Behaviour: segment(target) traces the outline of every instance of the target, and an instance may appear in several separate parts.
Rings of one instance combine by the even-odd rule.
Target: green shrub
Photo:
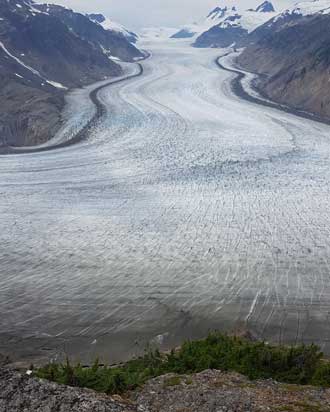
[[[330,387],[330,364],[328,363],[321,363],[321,364],[317,369],[314,375],[312,380],[312,384],[317,386]]]
[[[321,361],[322,354],[316,345],[291,347],[269,345],[263,342],[253,342],[242,338],[232,337],[215,332],[202,340],[185,342],[179,350],[163,355],[158,351],[149,351],[142,357],[130,361],[119,367],[100,367],[97,360],[91,368],[83,368],[80,364],[72,366],[69,361],[62,365],[51,364],[37,370],[37,376],[68,385],[86,387],[109,394],[118,393],[133,389],[145,383],[148,379],[168,373],[185,374],[200,372],[207,369],[219,369],[225,371],[235,371],[245,375],[251,379],[272,378],[283,383],[312,384],[330,386],[330,364]]]

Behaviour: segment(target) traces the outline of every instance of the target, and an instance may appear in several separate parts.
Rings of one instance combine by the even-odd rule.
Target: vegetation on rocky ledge
[[[243,338],[229,336],[214,332],[205,339],[197,341],[186,341],[179,350],[173,350],[167,354],[163,354],[156,350],[147,351],[143,357],[135,359],[117,367],[108,367],[100,366],[98,360],[91,368],[84,368],[81,364],[73,365],[68,361],[64,364],[50,364],[35,371],[36,376],[71,386],[84,387],[109,394],[120,393],[137,388],[148,380],[155,377],[170,373],[183,374],[197,373],[209,369],[216,369],[226,371],[234,371],[245,375],[251,379],[275,379],[279,382],[330,387],[330,364],[323,359],[322,353],[316,345],[303,345],[294,347],[270,345],[263,342],[256,342]]]

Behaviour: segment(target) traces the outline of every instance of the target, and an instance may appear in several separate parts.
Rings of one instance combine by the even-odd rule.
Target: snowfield
[[[71,355],[85,361],[107,354],[106,360],[115,361],[143,351],[148,342],[160,342],[164,348],[177,344],[185,337],[202,337],[210,329],[232,329],[248,327],[261,338],[277,342],[317,342],[330,354],[330,213],[330,130],[329,126],[245,101],[233,95],[230,88],[231,74],[218,68],[214,60],[227,50],[190,48],[187,41],[145,41],[144,47],[152,52],[152,57],[143,63],[144,75],[104,89],[98,95],[109,111],[87,139],[76,145],[47,152],[5,156],[0,158],[1,210],[0,293],[0,353],[14,353],[26,360]],[[88,93],[77,93],[70,98],[66,113],[71,113],[68,130],[76,129],[74,118],[82,121],[80,104],[88,116]]]

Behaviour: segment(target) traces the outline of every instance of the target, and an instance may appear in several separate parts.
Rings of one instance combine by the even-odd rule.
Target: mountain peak
[[[265,0],[267,1],[265,1],[257,7],[255,11],[258,12],[264,12],[266,13],[271,12],[275,12],[275,10],[273,4],[269,1]]]
[[[224,8],[219,7],[215,7],[208,15],[207,18],[215,19],[216,17],[219,18],[223,17],[227,11],[228,10],[227,7],[222,7]]]
[[[88,17],[88,18],[93,21],[101,24],[102,23],[106,21],[106,18],[101,14],[90,14],[86,16]]]

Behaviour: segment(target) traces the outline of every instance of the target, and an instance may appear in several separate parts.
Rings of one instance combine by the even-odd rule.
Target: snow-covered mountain
[[[308,0],[306,1],[298,2],[292,7],[285,10],[277,16],[276,20],[277,19],[290,15],[301,16],[305,16],[312,15],[316,13],[325,14],[330,14],[330,0]]]
[[[190,38],[195,37],[200,34],[206,31],[215,25],[223,21],[228,17],[233,16],[237,11],[235,6],[230,7],[228,6],[221,7],[217,7],[210,12],[207,17],[197,22],[190,24],[186,25],[176,33],[172,35],[172,38]]]
[[[271,2],[267,1],[264,1],[263,3],[258,6],[255,10],[257,12],[264,12],[266,13],[271,12],[275,12],[274,6],[273,6]]]
[[[284,27],[291,26],[305,17],[313,16],[330,15],[330,0],[305,0],[297,3],[290,8],[288,8],[276,15],[264,24],[258,26],[249,36],[248,43],[250,44],[254,44],[260,40],[269,36],[273,36],[274,33],[281,31]]]
[[[215,8],[210,12],[206,18],[199,22],[185,26],[178,32],[171,37],[174,38],[182,38],[187,37],[196,38],[200,36],[204,36],[195,42],[198,47],[205,47],[213,45],[207,40],[209,35],[208,31],[215,27],[232,32],[236,31],[241,36],[253,31],[257,27],[261,25],[276,15],[273,5],[269,1],[265,1],[255,9],[250,9],[246,10],[241,8],[239,1],[237,6],[230,6],[225,4]]]
[[[127,29],[122,25],[121,24],[110,19],[101,14],[90,14],[86,16],[88,16],[90,20],[100,25],[106,30],[120,34],[130,42],[132,43],[136,43],[138,39],[138,35],[135,33]]]

